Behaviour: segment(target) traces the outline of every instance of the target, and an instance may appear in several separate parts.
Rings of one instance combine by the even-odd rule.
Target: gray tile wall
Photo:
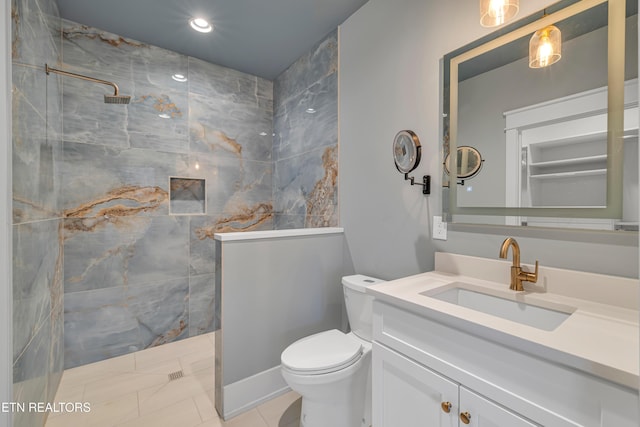
[[[102,97],[111,88],[68,78],[64,80],[64,146],[60,168],[63,174],[65,327],[65,367],[72,367],[212,331],[218,327],[213,314],[215,266],[213,234],[214,232],[273,229],[272,186],[272,82],[69,21],[63,21],[64,69],[117,83],[122,94],[133,95],[128,106],[103,104]],[[169,210],[170,177],[205,179],[206,203],[204,214],[174,215]],[[175,72],[185,75],[189,81],[180,83],[170,78]]]
[[[14,218],[15,284],[14,323],[16,400],[39,401],[52,400],[63,368],[74,367],[215,330],[219,323],[214,314],[215,248],[212,235],[216,232],[337,225],[337,33],[332,33],[286,71],[274,82],[172,52],[59,18],[54,0],[13,0],[14,17],[13,34],[14,69]],[[170,211],[170,177],[206,179],[205,214],[173,215]],[[112,93],[110,87],[43,72],[44,61],[54,67],[118,83],[121,94],[133,96],[129,106],[105,104],[102,95]],[[177,82],[170,77],[175,73],[186,75],[188,82]],[[317,110],[313,116],[298,108],[308,104]],[[37,425],[40,421],[29,419],[19,425]],[[274,118],[274,91],[278,110]]]
[[[13,366],[14,398],[16,402],[52,402],[62,374],[63,336],[63,274],[62,221],[60,197],[61,181],[59,162],[62,156],[62,81],[56,76],[47,76],[44,70],[45,62],[57,64],[61,50],[60,21],[55,1],[46,0],[12,0],[13,148],[13,298]],[[14,427],[43,425],[46,414],[26,411],[14,413]]]
[[[274,130],[275,134],[273,147],[274,169],[274,193],[275,227],[279,229],[338,226],[338,187],[337,183],[338,165],[338,101],[337,97],[338,55],[337,29],[327,36],[305,55],[300,58],[274,81]],[[315,112],[307,112],[311,107]]]

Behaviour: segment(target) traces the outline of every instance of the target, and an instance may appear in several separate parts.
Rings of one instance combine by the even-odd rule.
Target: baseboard
[[[281,375],[281,369],[279,365],[275,367],[229,385],[224,386],[223,404],[224,408],[222,416],[224,420],[228,420],[269,400],[291,390]]]

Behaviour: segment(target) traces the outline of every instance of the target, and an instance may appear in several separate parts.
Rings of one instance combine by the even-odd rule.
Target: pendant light
[[[548,26],[535,32],[530,40],[529,47],[529,68],[541,68],[549,66],[560,60],[561,56],[561,33],[559,29],[553,25]]]
[[[512,18],[518,13],[519,7],[519,0],[480,0],[480,24],[484,27],[495,27],[503,24]]]

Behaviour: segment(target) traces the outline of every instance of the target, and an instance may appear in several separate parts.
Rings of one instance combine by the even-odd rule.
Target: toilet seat
[[[355,363],[362,357],[363,347],[361,343],[340,331],[334,329],[303,338],[295,342],[285,349],[281,356],[282,366],[292,372],[304,375],[317,375],[329,373],[341,370]]]

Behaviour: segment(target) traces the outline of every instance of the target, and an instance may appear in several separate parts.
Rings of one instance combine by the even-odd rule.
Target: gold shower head
[[[131,97],[132,96],[120,95],[118,85],[112,82],[78,74],[52,68],[45,64],[45,70],[47,75],[51,72],[66,76],[72,77],[96,83],[98,83],[110,86],[114,88],[114,95],[104,95],[104,102],[108,104],[129,104]]]

